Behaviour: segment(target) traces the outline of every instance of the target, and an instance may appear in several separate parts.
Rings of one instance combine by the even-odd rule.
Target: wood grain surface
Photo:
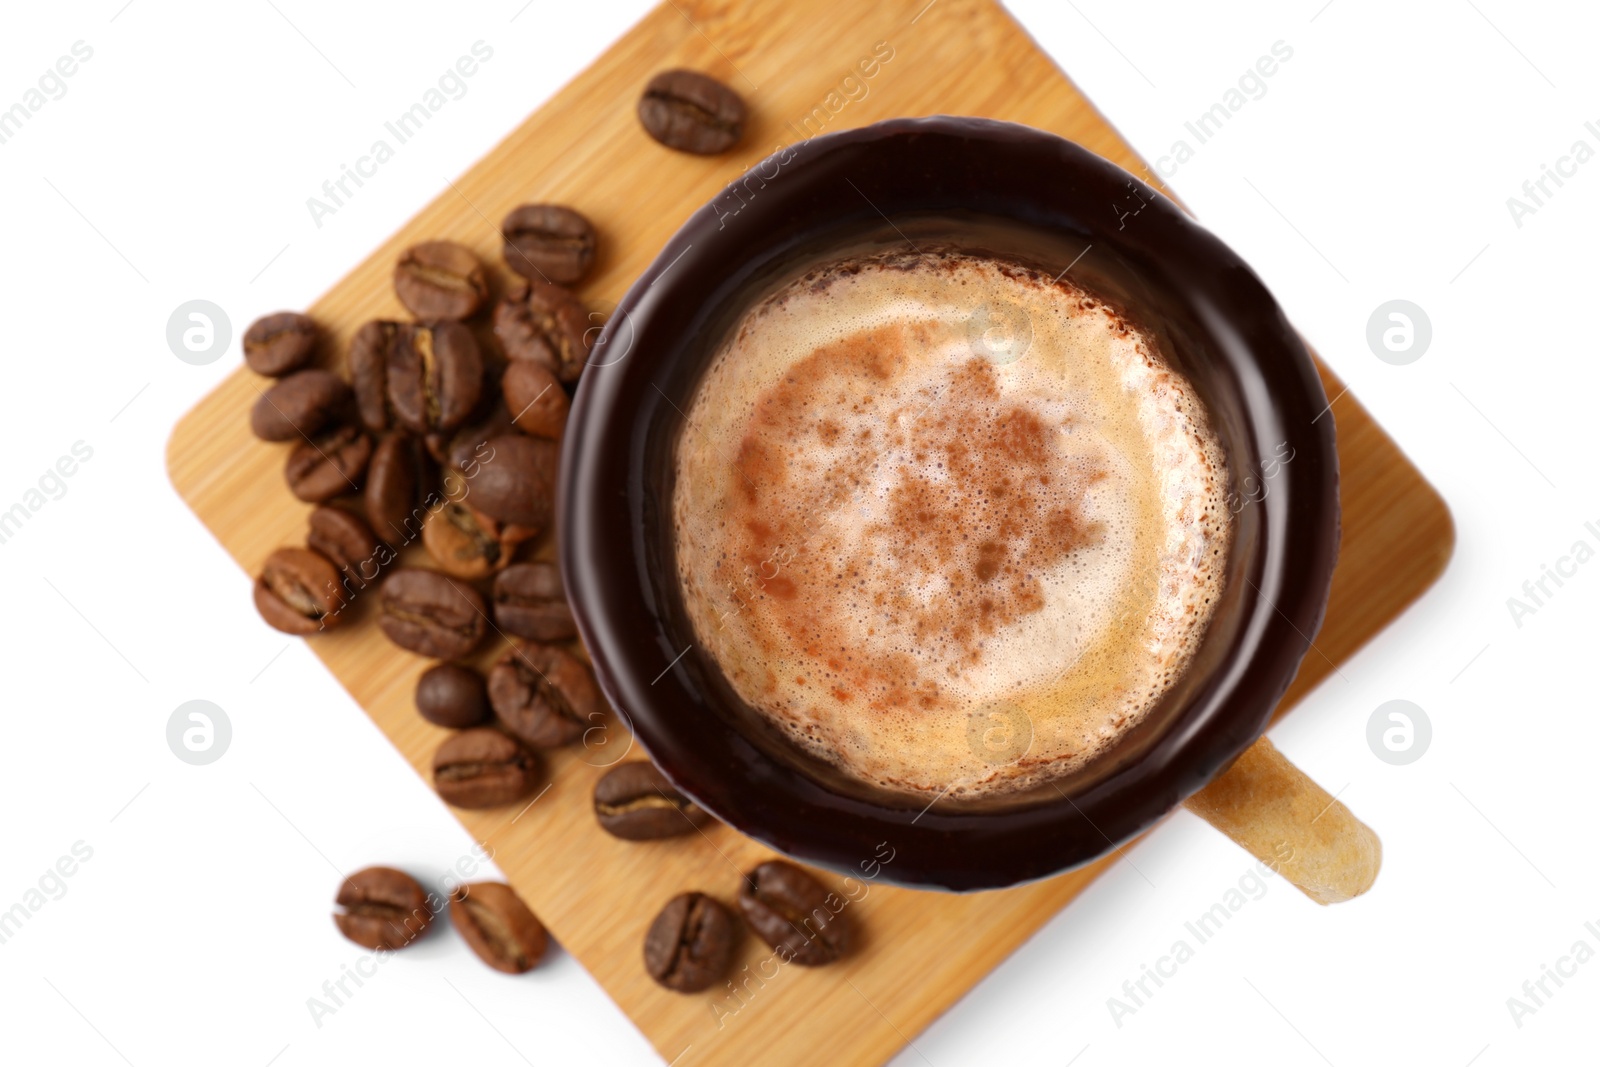
[[[308,310],[327,331],[325,357],[337,366],[355,329],[372,318],[406,318],[391,291],[390,274],[400,250],[421,239],[448,238],[472,247],[507,286],[496,226],[510,208],[527,201],[567,202],[589,215],[603,236],[596,269],[579,291],[592,308],[608,311],[686,216],[770,152],[805,136],[898,116],[969,114],[1024,122],[1071,138],[1138,173],[1146,173],[1131,151],[1001,8],[987,0],[893,0],[862,6],[813,0],[671,0],[650,14]],[[674,893],[695,888],[732,902],[739,874],[771,853],[719,824],[692,838],[644,844],[620,842],[599,831],[589,808],[592,784],[629,740],[613,729],[608,749],[559,753],[547,761],[550,789],[525,811],[456,812],[469,833],[490,847],[510,882],[671,1063],[876,1064],[888,1059],[1086,886],[1113,858],[1028,887],[962,897],[863,883],[848,911],[862,934],[859,950],[840,964],[812,970],[774,964],[764,946],[747,937],[729,987],[687,997],[655,987],[640,964],[643,932],[658,909]],[[1279,714],[1384,626],[1439,575],[1453,548],[1452,524],[1442,501],[1337,380],[1323,371],[1339,433],[1345,537],[1326,622]],[[286,448],[253,439],[246,418],[263,381],[242,367],[180,422],[169,443],[168,464],[175,488],[245,570],[254,575],[273,548],[302,543],[308,507],[290,496],[281,474]],[[415,714],[411,693],[425,662],[390,645],[370,621],[311,639],[313,649],[425,780],[432,752],[446,734]],[[752,106],[752,122],[741,148],[711,160],[667,151],[642,133],[633,112],[641,87],[653,72],[677,65],[705,70],[738,89]]]

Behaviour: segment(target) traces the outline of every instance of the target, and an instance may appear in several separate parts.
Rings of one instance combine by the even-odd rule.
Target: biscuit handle
[[[1339,903],[1363,894],[1373,885],[1381,864],[1381,843],[1376,833],[1289,761],[1263,736],[1244,752],[1226,772],[1184,802],[1186,806],[1321,905]]]

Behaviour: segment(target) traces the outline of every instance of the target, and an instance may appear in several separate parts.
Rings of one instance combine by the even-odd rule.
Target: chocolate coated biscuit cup
[[[1090,861],[1147,828],[1220,775],[1258,739],[1321,623],[1339,539],[1337,458],[1326,396],[1306,350],[1259,279],[1236,255],[1164,197],[1123,170],[1070,142],[1033,128],[981,119],[939,117],[896,120],[816,138],[781,150],[691,217],[623,299],[594,349],[565,433],[558,511],[563,574],[580,630],[607,696],[674,784],[717,818],[791,856],[858,875],[870,869],[899,884],[957,890],[997,888],[1047,876]],[[760,298],[818,263],[877,251],[938,246],[1010,259],[1071,280],[1132,314],[1201,393],[1228,459],[1237,514],[1224,593],[1191,666],[1143,720],[1085,768],[1024,794],[965,804],[879,792],[800,752],[759,721],[695,642],[678,587],[671,519],[673,452],[698,380],[729,328]],[[1259,764],[1260,776],[1201,812],[1301,885],[1322,877],[1324,901],[1352,895],[1295,826],[1309,793],[1254,820],[1250,806],[1310,783],[1280,758]],[[1316,859],[1316,875],[1295,879],[1296,865]]]

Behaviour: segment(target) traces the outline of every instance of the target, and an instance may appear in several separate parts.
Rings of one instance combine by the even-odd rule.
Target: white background
[[[5,336],[0,511],[16,502],[79,440],[94,454],[0,552],[6,694],[0,911],[18,902],[80,840],[93,855],[0,951],[0,1056],[8,1062],[284,1065],[459,1056],[475,1063],[656,1062],[648,1045],[569,956],[515,981],[488,971],[450,936],[408,949],[317,1027],[305,1003],[361,955],[327,921],[336,871],[384,861],[436,876],[471,842],[306,649],[263,626],[249,606],[249,581],[179,502],[164,474],[163,448],[173,422],[236,365],[180,363],[164,342],[168,314],[194,297],[221,304],[238,334],[257,313],[308,304],[642,14],[647,2],[532,0],[457,4],[328,5],[299,0],[98,0],[13,7],[0,42],[0,107],[12,104],[79,39],[94,55],[0,152]],[[1591,1061],[1600,963],[1585,963],[1518,1025],[1506,1003],[1581,940],[1600,951],[1600,869],[1590,816],[1599,728],[1593,682],[1600,564],[1585,564],[1518,627],[1506,602],[1600,523],[1592,475],[1599,375],[1592,323],[1600,161],[1583,166],[1518,227],[1505,202],[1600,121],[1592,5],[1485,0],[1230,0],[1214,3],[1017,0],[1020,19],[1145,157],[1154,161],[1280,39],[1294,56],[1170,181],[1194,212],[1256,267],[1299,327],[1452,504],[1461,540],[1445,580],[1273,732],[1278,745],[1383,834],[1386,868],[1370,896],[1322,910],[1276,879],[1119,1027],[1106,1006],[1252,867],[1244,853],[1184,812],[1167,822],[903,1054],[899,1064],[1235,1062],[1456,1065]],[[469,88],[319,230],[303,202],[478,38],[496,50]],[[218,764],[193,768],[172,757],[163,732],[173,708],[195,697],[217,702],[233,721],[233,745]],[[1432,348],[1408,367],[1379,361],[1364,340],[1368,315],[1394,297],[1418,303],[1433,321]],[[1433,721],[1433,746],[1409,767],[1384,764],[1367,748],[1366,721],[1381,702],[1412,699]]]

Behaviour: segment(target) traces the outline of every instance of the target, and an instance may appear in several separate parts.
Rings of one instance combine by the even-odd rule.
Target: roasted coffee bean
[[[251,412],[251,429],[260,439],[277,442],[296,440],[309,436],[345,413],[351,396],[350,387],[338,376],[320,369],[300,370],[281,379],[260,395]]]
[[[397,264],[394,276],[395,292],[404,306],[421,320],[464,320],[477,311],[488,298],[488,286],[483,267],[474,253],[463,245],[447,241],[429,241],[414,246],[403,253]]]
[[[546,951],[549,937],[539,920],[509,886],[501,883],[462,884],[450,897],[450,917],[453,925],[480,959],[493,969],[510,974],[525,973],[537,965]]]
[[[469,654],[480,643],[486,628],[485,606],[480,594],[470,585],[434,571],[416,568],[401,568],[385,579],[381,592],[379,625],[392,642],[420,655],[442,660],[458,660]]]
[[[344,586],[348,590],[360,590],[376,579],[379,573],[394,557],[392,550],[378,539],[367,522],[353,511],[331,506],[321,506],[314,509],[308,518],[307,546],[330,561],[342,573]]]
[[[427,669],[419,678],[415,694],[415,702],[420,715],[429,722],[451,729],[462,729],[482,725],[490,716],[484,677],[469,667],[452,663],[441,663]]]
[[[553,516],[554,497],[558,472],[559,448],[553,441],[514,434],[498,437],[487,443],[491,453],[480,464],[470,483],[473,504],[479,510],[499,520],[530,528],[537,533],[547,528]]]
[[[527,528],[500,522],[467,505],[448,501],[428,515],[422,529],[423,543],[430,556],[444,572],[458,578],[473,579],[485,577],[508,566],[519,545],[535,534]]]
[[[737,927],[731,913],[719,902],[700,893],[690,892],[672,898],[652,923],[644,942],[645,969],[655,981],[671,990],[687,993],[702,991],[718,981],[727,972],[737,941]]]
[[[468,809],[492,808],[512,803],[531,793],[538,780],[538,761],[536,756],[511,737],[492,728],[474,728],[453,735],[442,742],[433,759],[434,783],[439,796],[452,806]]]
[[[403,433],[393,433],[379,441],[369,464],[364,497],[365,510],[375,532],[392,546],[402,547],[420,536],[426,512],[418,507],[420,487],[431,480],[431,469],[418,439]]]
[[[591,323],[577,297],[561,286],[531,279],[512,290],[497,305],[494,312],[494,332],[511,360],[533,360],[551,370],[563,383],[572,384],[578,380],[587,361],[592,340],[590,332]]]
[[[332,628],[340,623],[346,599],[338,570],[327,559],[310,549],[289,547],[277,550],[268,557],[254,588],[254,603],[267,624],[285,633],[304,635]]]
[[[517,431],[504,402],[498,399],[481,418],[462,427],[447,439],[440,435],[433,435],[431,451],[434,458],[446,466],[465,473],[469,480],[477,475],[478,464],[492,453],[487,443],[494,438]]]
[[[476,340],[468,327],[456,322],[443,322],[425,326],[407,327],[398,332],[386,373],[387,394],[391,411],[400,426],[414,433],[447,432],[461,425],[476,407],[483,385],[483,365]]]
[[[315,323],[306,315],[294,312],[280,312],[257,319],[245,332],[242,343],[247,364],[256,373],[270,377],[280,377],[304,368],[310,363],[316,349],[317,333]]]
[[[501,227],[504,240],[503,255],[507,266],[518,275],[563,284],[579,282],[589,270],[595,256],[596,238],[594,228],[583,215],[567,207],[550,204],[527,204],[514,209],[505,219]]]
[[[704,811],[677,791],[662,773],[651,762],[635,761],[616,765],[596,783],[593,800],[596,817],[602,828],[614,836],[628,840],[639,841],[672,837],[696,832],[709,818]]]
[[[747,115],[746,105],[737,92],[722,83],[698,71],[678,69],[661,72],[650,80],[638,104],[638,117],[647,132],[660,143],[676,150],[705,155],[721,153],[734,146],[742,136]]]
[[[555,748],[579,742],[588,730],[603,727],[605,704],[591,673],[583,662],[559,647],[516,640],[488,674],[488,695],[500,726],[534,748]]]
[[[559,568],[550,562],[514,563],[495,577],[492,593],[495,622],[506,633],[542,642],[558,642],[572,639],[577,633],[575,622],[563,588]]]
[[[383,433],[392,428],[393,422],[388,406],[387,373],[400,332],[408,328],[407,324],[379,320],[365,323],[357,332],[352,340],[347,360],[354,398],[362,423],[373,433]]]
[[[389,867],[372,867],[355,872],[342,881],[335,902],[346,910],[342,913],[335,913],[333,918],[342,934],[351,941],[371,950],[397,950],[411,944],[428,928],[433,918],[426,893],[416,880],[404,872]]]
[[[290,490],[298,499],[313,503],[324,503],[339,496],[360,491],[374,447],[371,437],[357,426],[345,424],[326,429],[292,448],[286,463],[285,474]]]
[[[353,340],[349,356],[354,395],[363,425],[376,434],[398,427],[416,434],[446,433],[460,426],[473,412],[483,392],[483,358],[471,330],[456,321],[421,325],[377,321],[364,324]]]
[[[843,912],[845,900],[827,889],[807,872],[787,862],[770,860],[749,871],[741,885],[738,902],[745,919],[752,929],[785,960],[808,966],[827,964],[848,953],[851,941],[849,924]]]
[[[506,405],[517,429],[532,436],[557,440],[561,438],[570,408],[570,401],[553,372],[541,364],[530,360],[513,360],[508,365],[501,380]]]

